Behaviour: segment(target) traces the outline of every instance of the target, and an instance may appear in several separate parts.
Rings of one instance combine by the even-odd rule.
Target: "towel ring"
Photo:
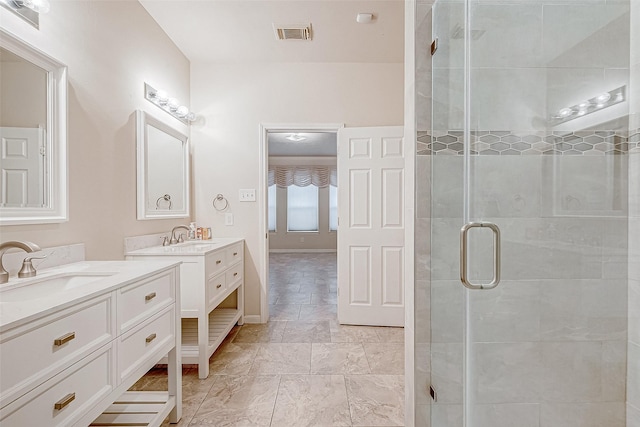
[[[216,195],[217,196],[213,199],[212,204],[213,206],[216,211],[224,211],[229,205],[228,200],[220,193]],[[219,206],[223,203],[225,203],[221,206]]]
[[[169,203],[169,208],[167,209],[171,210],[172,206],[171,196],[169,194],[165,194],[157,199],[156,202],[156,210],[160,209],[159,208],[159,204],[161,200],[168,201]]]

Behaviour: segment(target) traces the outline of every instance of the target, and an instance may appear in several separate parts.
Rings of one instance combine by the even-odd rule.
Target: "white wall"
[[[368,126],[401,125],[403,121],[403,64],[313,63],[194,64],[191,71],[192,93],[192,109],[204,118],[192,127],[195,183],[195,217],[200,226],[212,226],[214,236],[238,236],[246,239],[245,265],[245,310],[248,315],[260,315],[260,295],[265,285],[260,283],[260,254],[266,238],[260,234],[261,215],[258,202],[238,202],[238,189],[255,188],[260,198],[260,123],[343,123],[347,126]],[[234,226],[224,226],[224,215],[214,210],[210,201],[220,192],[229,200],[229,210],[234,216]]]
[[[40,18],[40,30],[35,29],[7,10],[0,8],[0,25],[4,28],[68,66],[69,86],[68,122],[69,162],[69,222],[59,224],[0,227],[2,240],[31,240],[44,247],[85,242],[87,259],[123,259],[123,237],[163,232],[180,223],[188,223],[188,220],[136,221],[135,109],[143,109],[186,134],[186,127],[144,99],[144,82],[160,87],[189,106],[189,62],[136,0],[121,1],[73,1],[53,2],[51,11]]]

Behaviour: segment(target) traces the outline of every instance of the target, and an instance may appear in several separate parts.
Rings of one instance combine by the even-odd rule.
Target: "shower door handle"
[[[486,290],[495,288],[500,282],[501,259],[500,234],[500,229],[496,224],[488,222],[471,222],[466,224],[461,228],[460,235],[460,278],[463,285],[469,289],[475,289]],[[468,259],[467,252],[468,246],[467,242],[468,238],[468,232],[473,228],[488,228],[492,230],[494,234],[494,268],[492,281],[488,284],[473,284],[468,279],[468,272],[467,263]]]

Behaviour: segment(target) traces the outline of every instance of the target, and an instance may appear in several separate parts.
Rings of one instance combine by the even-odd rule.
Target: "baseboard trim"
[[[244,319],[244,323],[253,324],[260,324],[261,322],[261,316],[259,315],[245,315],[243,321]]]
[[[269,249],[269,253],[337,253],[337,249]]]

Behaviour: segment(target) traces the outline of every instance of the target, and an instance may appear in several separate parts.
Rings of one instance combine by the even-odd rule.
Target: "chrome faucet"
[[[39,246],[31,242],[25,241],[26,242],[18,241],[11,241],[0,244],[0,284],[7,283],[9,279],[9,273],[3,268],[2,261],[4,254],[8,249],[13,248],[21,249],[29,253],[36,252],[41,250]]]
[[[177,239],[174,232],[178,229],[184,229],[188,231],[190,230],[188,226],[184,225],[179,225],[174,227],[173,228],[171,232],[171,238],[169,242],[170,245],[173,244],[179,243],[184,241],[184,239],[181,234]]]

